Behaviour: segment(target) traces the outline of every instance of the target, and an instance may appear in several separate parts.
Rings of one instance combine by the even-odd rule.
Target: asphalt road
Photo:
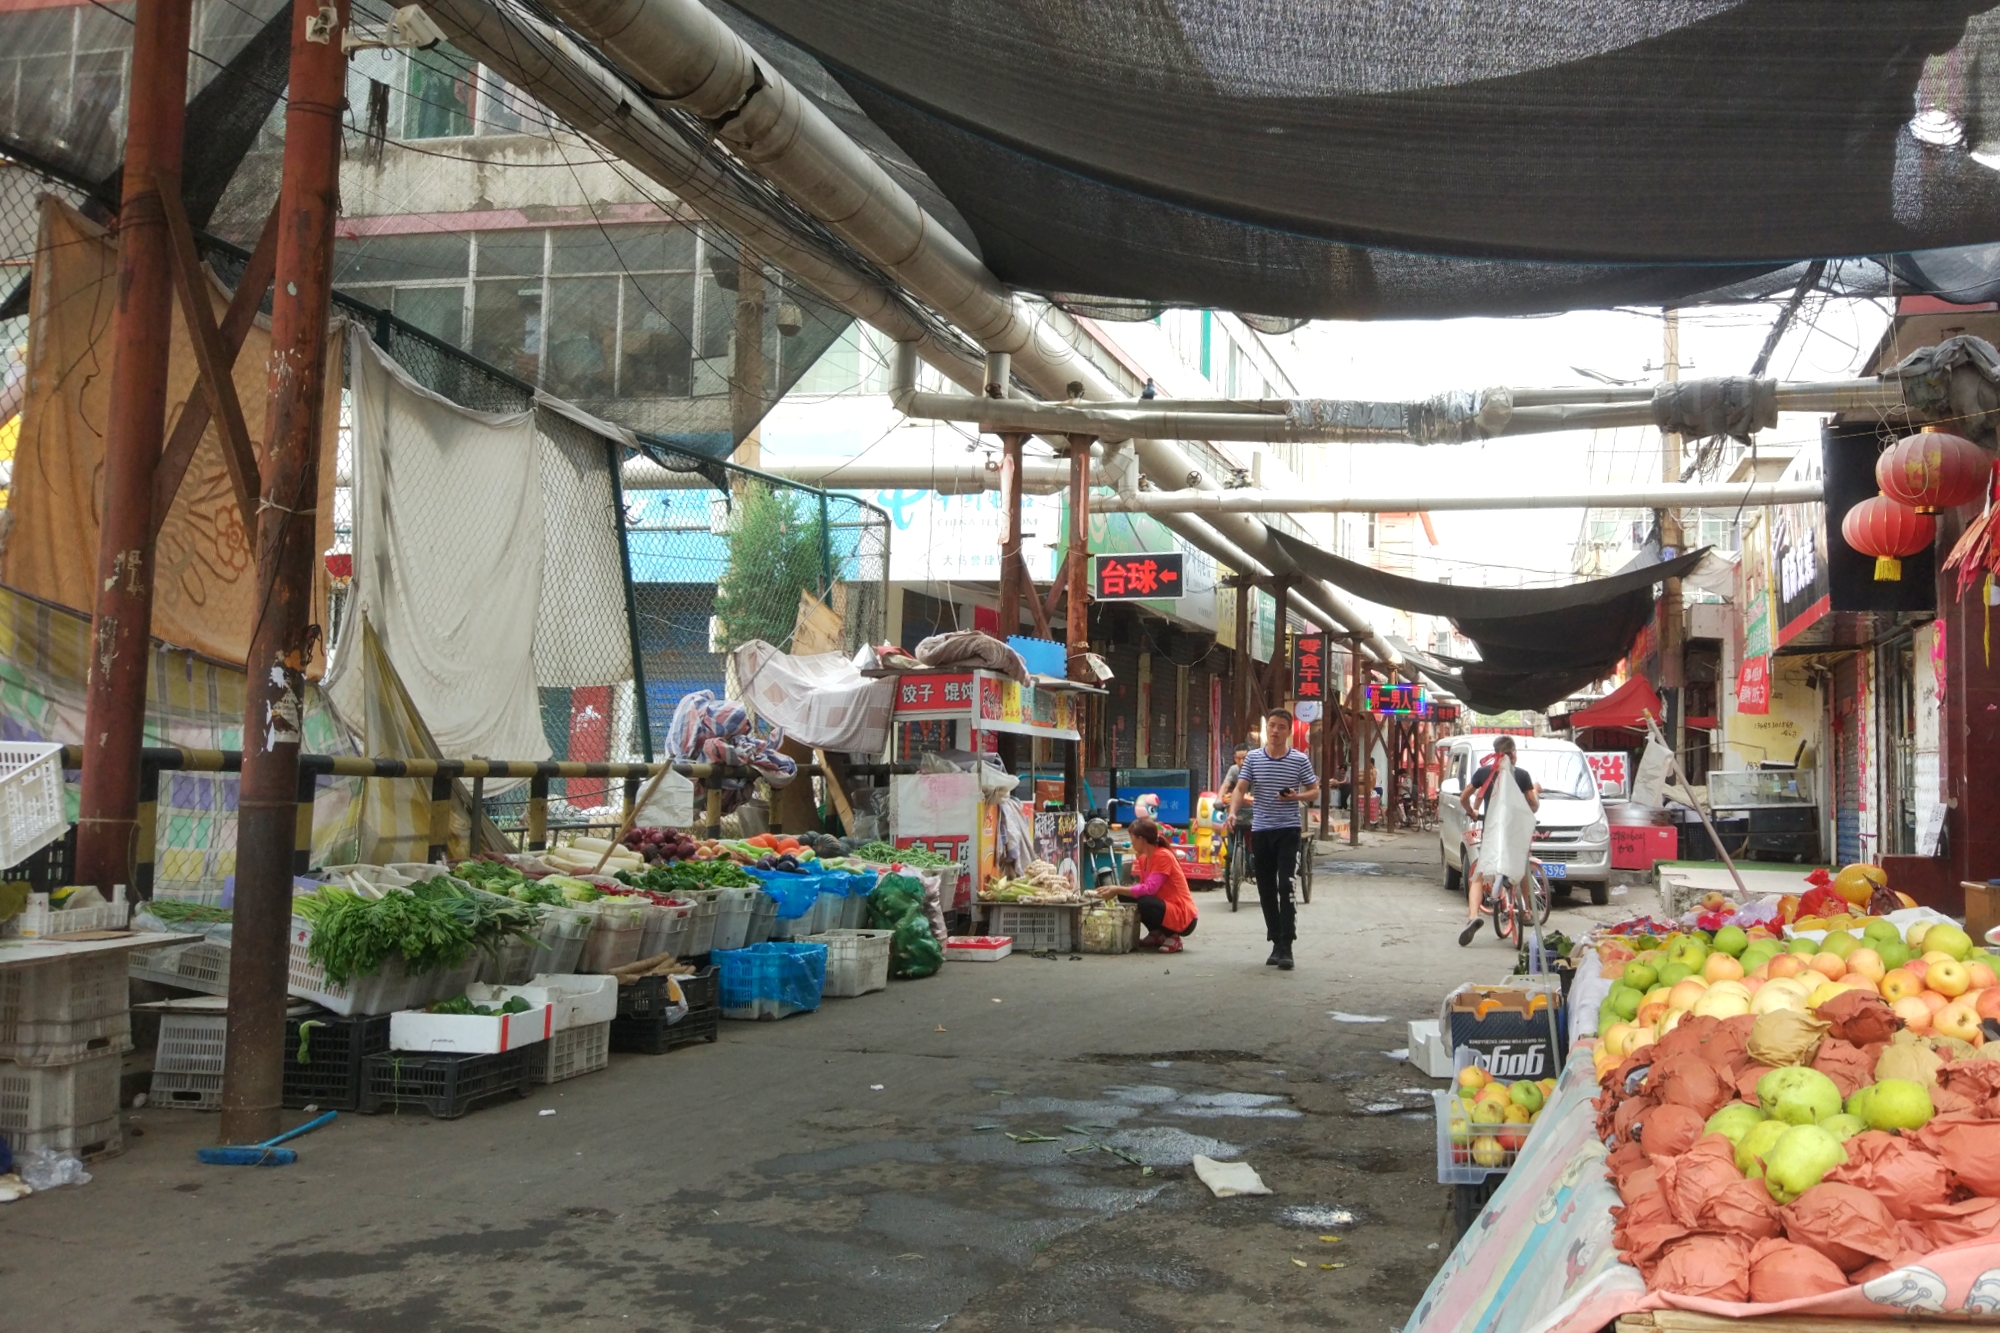
[[[97,1165],[93,1182],[0,1207],[0,1274],[10,1326],[46,1330],[476,1333],[524,1330],[972,1330],[1399,1329],[1445,1254],[1450,1196],[1437,1183],[1429,1081],[1400,1059],[1407,1020],[1429,1016],[1453,984],[1505,976],[1513,954],[1489,936],[1459,949],[1463,906],[1441,890],[1433,838],[1413,835],[1323,850],[1314,901],[1302,909],[1297,971],[1271,969],[1255,903],[1232,915],[1218,893],[1197,895],[1203,918],[1185,953],[948,965],[941,975],[772,1024],[724,1023],[720,1042],[657,1057],[615,1056],[611,1068],[451,1122],[352,1115],[300,1142],[297,1166],[263,1169],[199,1166],[214,1118],[149,1108],[130,1114],[128,1152]],[[1274,1193],[1216,1200],[1187,1166],[1195,1153],[1250,1162]],[[1622,916],[1639,905],[1622,896],[1586,915]]]

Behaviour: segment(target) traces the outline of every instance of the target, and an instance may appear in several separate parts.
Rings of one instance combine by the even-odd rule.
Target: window
[[[546,132],[549,121],[533,102],[500,75],[445,43],[429,50],[416,52],[390,51],[357,53],[349,67],[347,95],[351,130],[366,132],[371,83],[380,83],[389,89],[387,137],[403,142],[462,136]]]

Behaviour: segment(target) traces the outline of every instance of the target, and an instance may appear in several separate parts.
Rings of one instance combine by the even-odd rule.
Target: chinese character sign
[[[1737,685],[1737,711],[1742,714],[1768,715],[1771,694],[1768,655],[1745,657],[1741,665]]]
[[[1145,600],[1180,598],[1184,591],[1184,555],[1179,552],[1160,554],[1098,555],[1095,559],[1096,600]]]
[[[1608,782],[1616,784],[1620,792],[1629,791],[1630,771],[1630,757],[1626,752],[1585,752],[1584,759],[1596,782],[1600,784]]]
[[[1322,702],[1326,699],[1325,678],[1325,636],[1315,634],[1298,636],[1294,642],[1293,667],[1293,696],[1299,703]]]

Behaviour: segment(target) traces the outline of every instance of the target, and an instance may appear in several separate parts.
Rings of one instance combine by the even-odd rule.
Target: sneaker
[[[1484,923],[1482,918],[1475,918],[1468,921],[1458,936],[1459,947],[1468,947]]]
[[[1152,949],[1160,947],[1164,942],[1166,938],[1161,932],[1150,932],[1141,939],[1138,946],[1143,949]]]
[[[1183,941],[1179,936],[1168,937],[1156,947],[1161,954],[1176,954],[1183,950]]]
[[[1282,950],[1281,946],[1275,946],[1266,961],[1266,966],[1276,966],[1280,965]]]

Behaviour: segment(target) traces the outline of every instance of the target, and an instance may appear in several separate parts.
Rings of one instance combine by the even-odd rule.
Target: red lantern
[[[1891,499],[1926,515],[1983,499],[1993,470],[1992,458],[1974,442],[1952,433],[1929,430],[1907,437],[1878,457],[1875,474],[1879,489]]]
[[[1849,509],[1841,524],[1841,537],[1853,550],[1876,557],[1875,581],[1900,581],[1901,559],[1921,552],[1933,543],[1937,528],[1936,519],[1880,494]]]

